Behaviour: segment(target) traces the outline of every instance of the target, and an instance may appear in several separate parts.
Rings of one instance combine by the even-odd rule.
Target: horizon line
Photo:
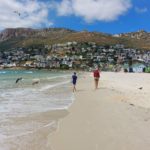
[[[138,32],[143,31],[149,33],[150,33],[150,31],[144,29],[140,29],[132,31],[125,32],[113,33],[106,32],[93,30],[83,29],[79,30],[71,28],[63,27],[43,27],[39,28],[29,27],[9,27],[7,28],[1,29],[0,32],[1,33],[6,30],[9,29],[31,29],[35,30],[50,29],[62,29],[71,30],[77,32],[95,32],[107,34],[114,35],[124,34]]]

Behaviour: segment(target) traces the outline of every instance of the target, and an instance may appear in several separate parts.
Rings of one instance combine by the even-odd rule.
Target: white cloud
[[[69,0],[64,0],[60,3],[56,3],[56,7],[58,11],[58,14],[61,16],[65,16],[69,15],[73,13],[72,2]]]
[[[52,25],[52,22],[49,22],[48,20],[49,6],[45,3],[35,0],[0,0],[0,29],[8,28],[23,27],[40,27],[43,25]]]
[[[137,13],[144,13],[148,12],[148,8],[144,7],[145,8],[140,8],[136,7],[135,10]]]
[[[83,17],[85,21],[89,22],[98,21],[113,21],[117,19],[118,19],[118,17],[125,14],[131,6],[131,1],[129,0],[62,0],[62,1],[56,4],[57,11],[59,16],[73,15],[81,17]]]

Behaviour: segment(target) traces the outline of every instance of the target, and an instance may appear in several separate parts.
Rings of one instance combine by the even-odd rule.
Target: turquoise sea
[[[71,88],[71,73],[61,72],[57,72],[37,70],[0,70],[0,144],[3,150],[8,149],[13,146],[19,144],[20,142],[15,143],[11,142],[13,144],[8,143],[9,140],[17,137],[23,135],[37,131],[43,127],[49,125],[56,120],[51,119],[43,121],[36,119],[39,117],[33,117],[33,119],[29,119],[30,115],[31,116],[40,116],[44,115],[44,113],[57,110],[63,110],[68,108],[72,104],[73,100],[73,96]],[[22,79],[16,85],[16,79],[22,77]],[[31,84],[36,81],[40,83],[33,85]],[[21,122],[20,120],[25,120]],[[31,121],[25,121],[29,120]]]

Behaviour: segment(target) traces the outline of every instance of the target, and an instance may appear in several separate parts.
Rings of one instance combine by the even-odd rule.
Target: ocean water
[[[65,110],[71,105],[74,99],[71,90],[71,73],[61,72],[41,71],[35,70],[31,71],[25,70],[0,70],[0,149],[6,150],[17,149],[21,150],[26,149],[31,149],[31,145],[34,146],[38,143],[33,142],[38,134],[38,139],[44,143],[39,134],[37,133],[42,130],[46,130],[48,126],[48,131],[57,127],[58,120],[64,117],[67,113]],[[60,117],[54,117],[51,114],[55,113],[59,111],[61,115],[57,115]],[[24,78],[16,84],[15,82],[18,77]],[[40,83],[33,85],[31,84],[36,81]],[[32,144],[28,142],[29,138],[32,139]]]

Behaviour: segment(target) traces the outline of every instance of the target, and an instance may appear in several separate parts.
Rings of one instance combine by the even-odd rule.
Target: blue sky
[[[143,29],[150,32],[150,27],[149,23],[150,17],[150,1],[146,0],[6,0],[0,0],[0,30],[3,30],[4,28],[25,27],[39,28],[50,27],[63,27],[72,29],[80,31],[84,30],[104,32],[113,34],[127,32],[136,31],[140,29]]]

